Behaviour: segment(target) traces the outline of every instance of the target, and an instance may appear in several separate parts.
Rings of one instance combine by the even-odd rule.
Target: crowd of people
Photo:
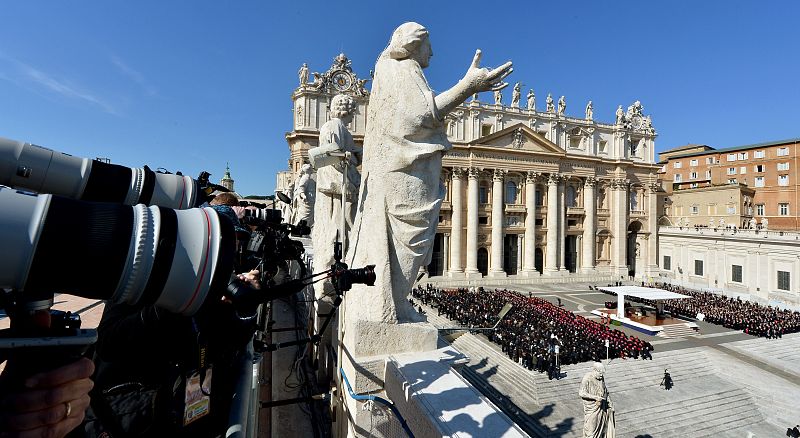
[[[690,299],[679,299],[666,301],[663,309],[673,314],[694,318],[701,314],[704,321],[731,329],[740,330],[747,334],[768,338],[781,338],[784,334],[800,332],[800,312],[780,309],[770,306],[764,306],[752,301],[742,300],[738,297],[729,297],[719,294],[695,290],[668,284],[652,284],[651,286],[690,296]],[[654,304],[645,301],[645,304]]]
[[[525,296],[511,290],[457,289],[444,290],[427,285],[413,290],[412,296],[426,305],[436,308],[437,313],[468,327],[481,328],[493,326],[497,321],[497,315],[507,302],[513,305],[512,310],[488,336],[490,340],[500,345],[503,351],[513,360],[532,370],[547,372],[550,378],[558,378],[560,365],[600,360],[606,358],[617,358],[652,359],[651,352],[653,348],[651,344],[636,337],[628,336],[621,331],[588,319],[541,298]]]

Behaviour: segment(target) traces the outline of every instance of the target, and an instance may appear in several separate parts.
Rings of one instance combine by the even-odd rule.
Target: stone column
[[[558,187],[559,203],[559,219],[558,238],[559,252],[558,263],[559,271],[566,271],[565,260],[565,250],[566,224],[566,188],[564,183],[566,179],[563,175]]]
[[[463,192],[462,187],[464,175],[463,169],[459,168],[452,168],[451,204],[452,211],[451,224],[451,236],[449,260],[449,270],[448,272],[450,277],[459,276],[463,275],[462,254],[461,256],[463,229]]]
[[[610,207],[612,231],[613,237],[611,251],[611,267],[612,273],[618,277],[621,276],[627,278],[628,273],[626,252],[627,240],[627,230],[629,201],[627,191],[630,183],[627,179],[617,178],[610,181],[610,191],[611,203]]]
[[[446,276],[449,271],[450,237],[452,233],[443,233],[443,258],[442,256],[443,265],[442,270],[443,276]]]
[[[587,177],[584,182],[584,194],[583,192],[584,206],[583,238],[582,247],[582,267],[581,271],[584,273],[591,273],[595,271],[596,261],[596,234],[597,212],[597,201],[595,188],[597,180],[593,177]]]
[[[656,279],[660,271],[658,264],[658,240],[657,236],[658,230],[658,208],[660,185],[656,183],[651,183],[648,187],[647,212],[647,218],[649,237],[647,241],[647,259],[645,263],[648,275]]]
[[[547,207],[547,240],[546,257],[544,271],[550,275],[558,271],[558,258],[559,254],[558,233],[560,215],[559,212],[559,184],[562,177],[558,174],[549,174],[547,182],[548,186]]]
[[[477,168],[470,168],[468,172],[467,218],[466,267],[465,272],[467,276],[480,277],[481,275],[477,267],[477,251],[478,221],[479,193],[478,182],[479,172]]]
[[[517,234],[517,258],[516,275],[520,274],[522,270],[523,250],[523,234]]]
[[[539,275],[535,268],[535,237],[536,185],[537,180],[540,175],[539,173],[528,171],[526,179],[526,189],[525,202],[526,208],[525,229],[524,242],[523,265],[522,274],[526,276]]]
[[[505,171],[497,169],[493,174],[492,201],[492,212],[491,233],[492,237],[491,252],[491,266],[487,276],[494,277],[504,277],[506,274],[503,269],[503,227],[504,217],[503,210],[504,206],[503,191],[503,187]]]

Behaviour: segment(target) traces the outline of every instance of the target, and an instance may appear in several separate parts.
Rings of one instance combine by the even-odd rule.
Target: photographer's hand
[[[24,388],[0,395],[0,437],[62,437],[81,424],[90,402],[89,393],[94,385],[90,378],[94,371],[94,364],[86,357],[54,370],[34,375],[26,380]]]
[[[247,283],[254,289],[260,290],[261,288],[260,282],[258,277],[260,272],[257,270],[252,270],[247,273],[238,274],[237,277],[238,279]]]

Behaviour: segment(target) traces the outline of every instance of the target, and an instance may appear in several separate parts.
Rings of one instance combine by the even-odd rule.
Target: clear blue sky
[[[657,151],[691,142],[725,147],[800,136],[800,1],[717,1],[433,2],[142,1],[90,0],[68,2],[28,0],[0,3],[0,136],[27,141],[83,157],[109,157],[113,162],[137,168],[145,164],[195,176],[202,170],[210,171],[214,180],[221,178],[228,160],[240,194],[268,194],[274,189],[276,172],[287,167],[288,151],[284,135],[291,127],[291,91],[297,84],[297,69],[306,61],[312,71],[325,71],[338,51],[345,51],[358,75],[365,78],[395,27],[405,21],[415,20],[430,29],[434,55],[426,74],[433,88],[442,91],[461,78],[477,47],[484,50],[484,65],[495,66],[511,58],[515,70],[508,80],[534,88],[540,108],[547,93],[567,96],[567,114],[582,116],[586,102],[593,99],[596,120],[613,121],[615,108],[640,99],[658,131]]]

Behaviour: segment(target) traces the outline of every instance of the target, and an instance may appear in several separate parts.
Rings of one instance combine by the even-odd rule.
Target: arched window
[[[514,181],[509,181],[506,185],[506,204],[517,204],[517,187]]]

